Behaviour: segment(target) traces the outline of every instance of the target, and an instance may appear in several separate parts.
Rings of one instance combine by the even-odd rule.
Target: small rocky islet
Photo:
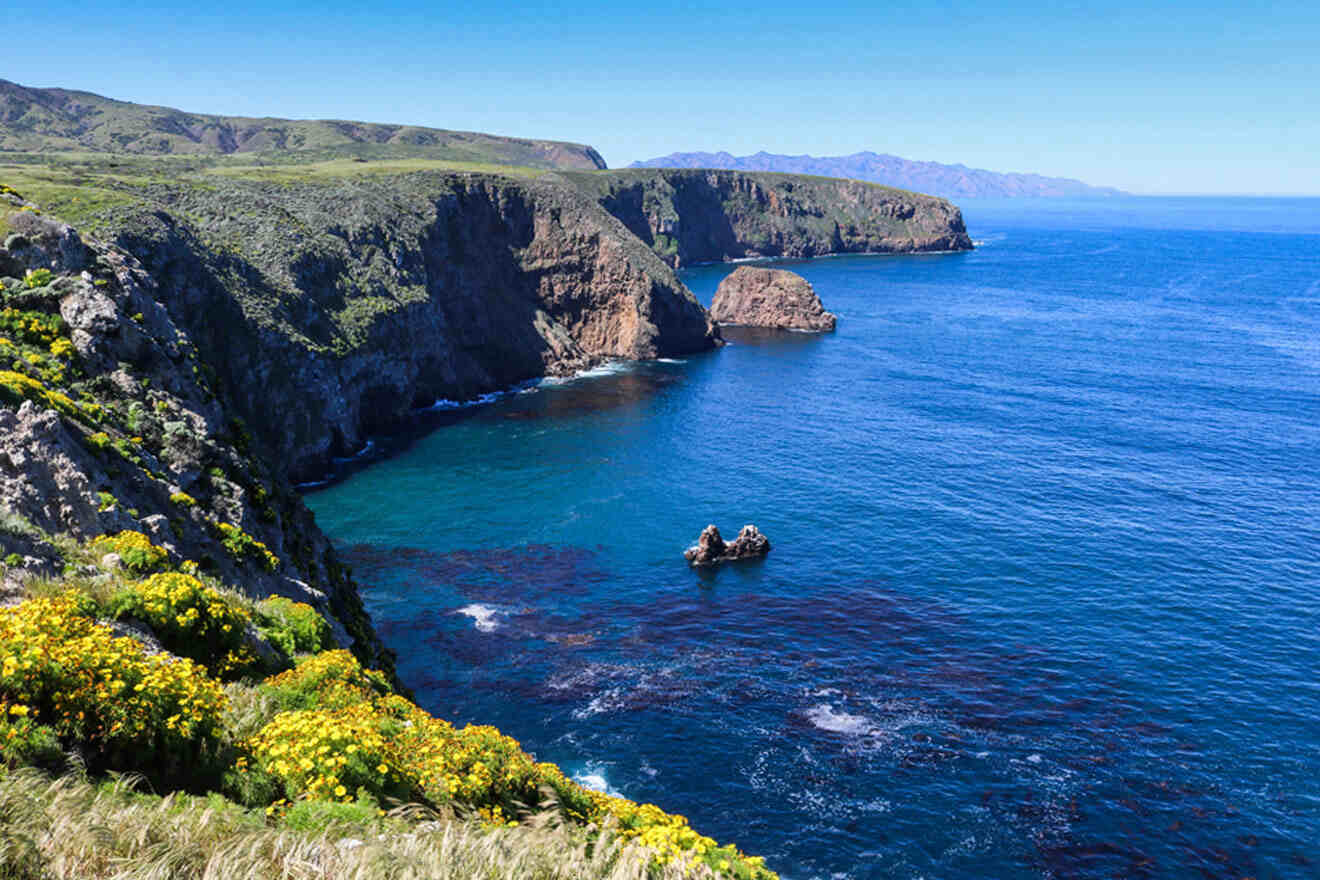
[[[716,292],[710,310],[713,319],[720,323],[755,327],[820,332],[829,332],[836,329],[837,317],[826,310],[811,284],[802,276],[787,270],[740,266],[722,281]]]
[[[755,525],[750,524],[744,525],[735,539],[731,542],[724,541],[716,525],[710,524],[701,532],[697,544],[685,550],[684,555],[692,566],[707,566],[729,561],[734,561],[765,556],[771,549],[770,542]]]

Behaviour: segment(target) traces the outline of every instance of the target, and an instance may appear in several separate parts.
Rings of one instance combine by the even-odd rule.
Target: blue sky
[[[592,143],[613,167],[671,152],[694,150],[834,155],[866,150],[992,169],[1067,176],[1142,193],[1320,193],[1320,4],[1313,2],[1025,3],[662,3],[429,4],[404,0],[269,4],[237,0],[200,11],[156,3],[114,4],[91,0],[74,12],[59,4],[27,4],[21,13],[27,51],[9,54],[0,76],[29,85],[80,88],[118,98],[217,113],[398,122]]]

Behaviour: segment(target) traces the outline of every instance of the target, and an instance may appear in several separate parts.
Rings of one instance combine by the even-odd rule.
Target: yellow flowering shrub
[[[278,567],[281,561],[269,549],[265,543],[258,540],[237,526],[223,522],[217,523],[215,527],[222,544],[232,557],[240,561],[251,559],[255,561],[268,571],[273,573]]]
[[[88,599],[68,592],[60,597],[28,600],[17,606],[0,609],[0,702],[9,716],[25,717],[52,730],[66,744],[77,743],[97,762],[111,768],[145,771],[190,761],[216,746],[226,699],[220,686],[192,661],[163,655],[147,656],[137,640],[115,637],[110,629],[86,616]],[[22,733],[12,722],[2,735],[17,740]]]
[[[171,503],[187,508],[196,507],[197,501],[190,495],[183,492],[175,492],[170,495],[170,499]]]
[[[246,610],[189,574],[167,572],[155,575],[120,592],[111,600],[110,611],[115,618],[134,617],[148,624],[164,646],[173,653],[191,658],[207,668],[211,674],[224,679],[231,678],[250,669],[257,660],[245,643],[244,632],[251,619]]]
[[[249,744],[256,766],[277,780],[288,798],[306,798],[348,802],[355,800],[360,789],[376,798],[391,797],[403,800],[417,800],[420,794],[412,780],[400,773],[391,757],[396,750],[391,740],[405,730],[401,718],[370,703],[359,703],[333,710],[312,709],[281,712],[257,734]]]
[[[102,535],[93,539],[90,545],[91,549],[101,554],[114,553],[119,555],[121,563],[128,571],[138,575],[145,575],[162,567],[168,561],[168,553],[164,548],[153,544],[145,534],[130,530],[125,530],[113,535]]]
[[[62,392],[47,388],[41,381],[11,370],[0,370],[0,402],[6,402],[16,407],[26,400],[48,407],[70,418],[92,420],[91,416],[83,411],[78,404]]]
[[[63,359],[67,359],[71,357],[75,350],[73,344],[69,339],[62,338],[58,338],[49,344],[49,352],[52,357]]]
[[[613,821],[623,838],[635,838],[653,850],[657,864],[698,860],[723,875],[749,880],[774,878],[760,859],[750,858],[692,830],[684,817],[584,788],[566,777],[556,765],[534,762],[517,741],[488,726],[471,725],[459,730],[387,690],[380,675],[365,669],[346,651],[330,651],[305,660],[297,667],[268,680],[265,686],[294,708],[278,713],[248,744],[253,763],[243,771],[267,774],[277,780],[287,797],[351,801],[359,797],[415,799],[474,808],[490,822],[503,824],[541,801],[544,788],[553,789],[565,816],[587,825]]]
[[[63,336],[67,336],[67,326],[59,315],[8,307],[0,310],[0,330],[6,336],[23,343],[42,349],[48,349],[55,340]]]

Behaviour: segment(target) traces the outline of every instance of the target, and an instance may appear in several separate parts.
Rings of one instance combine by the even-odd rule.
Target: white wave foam
[[[655,362],[669,364],[683,364],[687,362],[685,359],[667,358],[658,358]]]
[[[865,716],[848,714],[844,712],[837,712],[828,704],[822,703],[808,709],[805,714],[808,720],[819,729],[833,732],[856,735],[863,735],[872,731],[873,727],[871,720]]]
[[[611,785],[605,775],[605,766],[599,762],[588,762],[581,771],[573,774],[572,780],[587,788],[609,795],[617,797],[624,797],[623,793]]]
[[[534,391],[543,380],[529,380],[506,389],[481,394],[469,400],[459,401],[443,398],[437,399],[433,404],[419,408],[416,412],[443,411],[467,408],[491,403],[503,397]]]
[[[345,457],[334,457],[334,461],[338,463],[345,463],[353,461],[362,457],[368,454],[375,448],[374,440],[368,439],[362,449],[352,455]]]
[[[568,384],[583,379],[601,378],[632,371],[635,367],[635,363],[628,361],[609,361],[598,366],[576,372],[570,376],[556,377],[548,377],[541,380],[541,384],[552,386]]]
[[[607,713],[622,708],[624,704],[622,688],[615,688],[606,690],[592,698],[587,705],[573,711],[573,717],[580,720]]]
[[[499,626],[497,618],[508,613],[497,608],[479,603],[473,603],[458,609],[455,613],[472,618],[476,629],[482,632],[495,632]]]

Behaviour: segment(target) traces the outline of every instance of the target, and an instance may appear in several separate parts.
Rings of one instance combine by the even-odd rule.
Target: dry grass
[[[544,818],[515,827],[493,828],[462,818],[417,817],[415,810],[402,809],[374,822],[329,819],[313,832],[270,826],[261,815],[216,798],[204,799],[173,795],[162,798],[136,793],[128,780],[96,786],[73,775],[54,779],[32,770],[0,771],[0,878],[31,880],[357,880],[617,880],[677,880],[681,877],[712,877],[706,867],[649,866],[650,852],[603,833],[590,844],[584,830],[559,826]]]

